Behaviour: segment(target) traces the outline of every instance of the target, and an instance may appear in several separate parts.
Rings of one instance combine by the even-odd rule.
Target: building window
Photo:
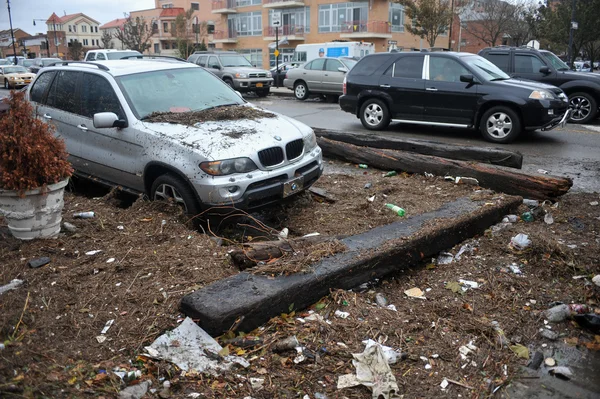
[[[83,39],[83,45],[86,46],[88,45],[88,39]]]
[[[93,39],[91,39],[91,43],[93,47],[95,44],[95,40]]]
[[[212,24],[208,24],[206,28],[207,30],[207,34],[214,34],[215,28],[216,27]]]
[[[158,23],[156,22],[152,22],[152,32],[153,36],[154,34],[158,34]]]
[[[262,49],[241,49],[237,51],[246,57],[245,58],[253,65],[257,67],[262,68]]]
[[[81,32],[87,33],[87,27],[86,25],[82,25],[81,30],[83,31]]]
[[[95,26],[94,29],[95,29],[95,33],[98,33],[98,26]]]
[[[154,43],[154,51],[155,55],[156,53],[160,53],[160,45],[158,43]]]
[[[233,25],[238,36],[262,36],[262,11],[255,11],[257,12],[252,12],[228,15],[228,22],[229,26]]]
[[[72,32],[72,25],[68,25],[68,31],[71,32]]]
[[[174,36],[175,35],[177,31],[176,28],[176,24],[177,23],[173,22],[171,24],[171,32]]]
[[[396,3],[390,3],[389,12],[389,24],[390,22],[392,32],[404,32],[404,23],[405,17],[404,10],[404,6]]]
[[[281,48],[280,46],[279,50],[280,54],[279,58],[279,62],[280,64],[284,62],[289,62],[292,60],[294,53],[294,48]],[[269,67],[271,68],[276,66],[276,58],[274,54],[275,48],[269,48]]]
[[[467,40],[465,39],[461,39],[460,44],[460,45],[464,47],[465,46],[467,45]]]
[[[165,41],[164,41],[160,44],[162,45],[162,49],[166,50],[170,49],[170,43]]]
[[[305,33],[310,33],[310,7],[301,7],[297,8],[283,9],[276,12],[281,13],[282,23],[282,29],[278,32],[283,35],[291,35]],[[273,10],[269,10],[269,26],[271,26],[272,17],[275,11]]]
[[[198,11],[199,9],[199,3],[191,3],[191,9],[195,11]]]
[[[73,32],[77,32],[77,26],[75,25],[73,25]]]
[[[347,3],[331,4],[319,5],[319,14],[318,29],[319,33],[324,32],[338,32],[345,30],[353,31],[352,26],[354,25],[358,25],[357,22],[367,23],[368,19],[368,2],[349,2]]]
[[[161,6],[163,7],[161,8],[173,8],[173,4],[165,4]]]
[[[166,22],[164,22],[163,25],[163,32],[168,33],[169,31],[169,24]]]
[[[236,6],[238,7],[242,7],[254,5],[259,5],[261,4],[261,0],[236,0]]]

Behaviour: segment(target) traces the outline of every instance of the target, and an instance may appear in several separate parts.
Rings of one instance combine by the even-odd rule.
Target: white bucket
[[[48,186],[46,191],[42,192],[42,189],[36,189],[25,192],[24,197],[20,197],[17,191],[0,189],[0,215],[4,216],[8,224],[9,229],[14,237],[23,240],[31,240],[37,238],[51,238],[57,235],[61,229],[64,189],[68,182],[68,178],[62,181]]]

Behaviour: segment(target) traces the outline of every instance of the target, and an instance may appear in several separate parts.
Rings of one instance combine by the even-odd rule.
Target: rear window
[[[485,55],[482,56],[491,62],[504,72],[509,73],[509,62],[510,58],[508,53],[489,53]]]
[[[375,56],[366,56],[359,61],[351,70],[352,75],[359,76],[367,76],[371,75],[381,66],[389,61],[392,55],[377,55]]]
[[[424,57],[422,54],[417,56],[405,56],[400,58],[386,70],[385,75],[391,76],[395,78],[399,78],[422,79]]]
[[[139,52],[135,51],[120,51],[118,52],[107,52],[106,54],[109,60],[115,60],[120,59],[124,57],[131,56],[141,55]]]

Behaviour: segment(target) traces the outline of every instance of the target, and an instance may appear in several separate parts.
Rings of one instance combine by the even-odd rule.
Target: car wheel
[[[302,100],[302,101],[307,99],[309,95],[309,91],[307,86],[305,82],[301,81],[294,84],[294,92],[295,96],[298,100]]]
[[[153,182],[151,189],[151,196],[152,200],[158,200],[171,201],[181,206],[187,216],[194,217],[200,213],[199,205],[195,195],[191,188],[180,178],[174,175],[166,173],[160,176]]]
[[[225,83],[229,85],[230,87],[234,89],[234,85],[232,80],[228,78],[224,78],[226,79],[223,79]]]
[[[7,79],[5,79],[4,82],[4,88],[6,89],[10,89],[9,83]]]
[[[521,122],[517,113],[510,108],[498,106],[490,109],[484,113],[480,122],[480,131],[486,140],[497,143],[508,143],[513,141],[521,132]]]
[[[265,89],[256,91],[257,96],[260,97],[265,97],[269,95],[270,91],[270,89],[269,88]]]
[[[569,102],[572,112],[570,119],[571,122],[576,123],[584,124],[595,118],[598,110],[598,106],[597,103],[593,97],[586,93],[580,92],[573,94],[569,96]]]
[[[390,114],[387,105],[382,101],[378,99],[367,99],[360,108],[360,119],[364,127],[370,130],[381,130],[386,128],[390,122]]]
[[[338,95],[326,95],[325,100],[326,98],[326,102],[331,103],[338,103],[339,97]]]

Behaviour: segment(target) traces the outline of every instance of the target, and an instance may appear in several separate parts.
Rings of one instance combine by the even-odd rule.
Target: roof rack
[[[127,55],[129,56],[124,56],[120,58],[121,60],[126,59],[141,59],[145,58],[152,59],[167,59],[179,61],[183,62],[187,61],[181,58],[172,56],[154,55]]]
[[[109,71],[110,69],[105,65],[93,62],[83,61],[56,61],[58,62],[52,64],[52,66],[62,65],[79,64],[89,65],[93,65],[104,71]]]

